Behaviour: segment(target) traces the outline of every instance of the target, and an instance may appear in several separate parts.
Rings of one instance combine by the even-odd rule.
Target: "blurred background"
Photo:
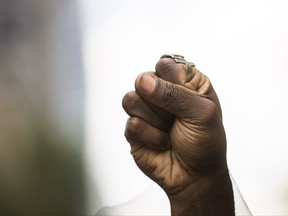
[[[121,107],[121,101],[124,94],[134,88],[134,80],[139,73],[154,70],[154,65],[163,53],[182,54],[189,60],[195,63],[198,69],[210,77],[221,101],[228,143],[228,159],[230,170],[253,215],[288,215],[288,135],[287,131],[288,113],[287,97],[288,87],[288,0],[181,0],[177,1],[167,0],[83,0],[81,4],[84,8],[84,31],[83,42],[85,70],[87,74],[87,141],[85,155],[88,162],[88,169],[92,184],[90,190],[90,209],[92,213],[102,206],[113,205],[126,201],[150,187],[153,183],[137,169],[129,152],[129,146],[123,135],[127,116]],[[94,191],[101,195],[98,202],[93,201]],[[150,209],[155,209],[155,199],[150,199]],[[154,191],[154,197],[163,191]]]
[[[0,192],[0,215],[26,216],[55,215],[86,215],[86,209],[83,158],[84,136],[84,106],[85,102],[84,87],[84,74],[82,61],[80,32],[79,9],[78,2],[71,0],[51,0],[47,1],[37,0],[0,0]]]
[[[130,154],[130,148],[123,135],[127,116],[120,105],[123,95],[134,88],[134,80],[139,73],[154,70],[155,64],[163,53],[175,53],[184,55],[186,59],[195,62],[199,70],[209,76],[221,100],[228,143],[228,159],[230,170],[246,202],[254,215],[288,215],[288,135],[287,131],[288,53],[288,2],[284,0],[188,0],[173,1],[169,0],[48,0],[0,0],[0,192],[0,215],[94,215],[100,208],[125,202],[145,191],[151,194],[154,200],[148,200],[139,214],[149,208],[152,213],[169,206],[163,192],[137,168]]]

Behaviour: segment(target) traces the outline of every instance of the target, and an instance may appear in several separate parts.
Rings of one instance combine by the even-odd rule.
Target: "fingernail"
[[[141,82],[139,83],[140,85],[141,90],[147,93],[149,93],[153,92],[154,89],[156,85],[156,82],[154,78],[153,78],[149,75],[145,75],[141,77],[139,81]]]

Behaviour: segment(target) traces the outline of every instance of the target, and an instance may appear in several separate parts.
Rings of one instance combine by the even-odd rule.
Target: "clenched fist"
[[[127,122],[125,133],[126,138],[131,146],[131,152],[138,167],[149,177],[160,185],[166,193],[171,203],[172,215],[234,215],[233,193],[226,160],[226,141],[222,118],[221,108],[216,94],[208,78],[193,66],[192,71],[187,69],[187,64],[178,64],[171,58],[163,58],[158,61],[155,72],[148,72],[140,74],[135,81],[135,90],[126,94],[123,99],[123,107],[130,117]]]

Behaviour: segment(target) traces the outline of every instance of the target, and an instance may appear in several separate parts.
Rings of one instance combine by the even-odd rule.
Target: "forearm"
[[[170,196],[169,198],[171,206],[171,210],[172,216],[191,216],[195,215],[204,216],[235,216],[234,201],[232,185],[228,171],[225,175],[220,178],[214,183],[213,183],[209,189],[203,190],[202,188],[198,190],[200,193],[189,190],[180,196]]]

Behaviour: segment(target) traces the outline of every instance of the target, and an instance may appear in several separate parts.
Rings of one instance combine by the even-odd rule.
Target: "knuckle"
[[[122,106],[125,111],[129,114],[139,102],[139,97],[136,93],[135,91],[131,91],[127,93],[126,93],[122,100]]]
[[[135,117],[132,117],[128,119],[126,125],[125,134],[124,134],[126,138],[128,141],[132,141],[136,139],[137,139],[142,132],[141,131],[141,124],[140,119],[139,119]]]
[[[175,84],[179,84],[183,85],[187,80],[186,64],[180,64],[176,63],[173,59],[169,58],[162,58],[164,59],[160,59],[156,65],[156,72],[157,76],[167,81],[171,82]]]
[[[203,105],[201,107],[200,113],[199,113],[204,124],[210,125],[212,123],[218,121],[219,117],[219,113],[215,104],[215,103],[207,99],[205,99],[205,101]]]
[[[156,67],[156,73],[159,74],[159,73],[163,75],[164,75],[174,70],[175,68],[176,70],[177,65],[173,59],[169,58],[164,58],[162,59],[161,59],[157,62]]]

